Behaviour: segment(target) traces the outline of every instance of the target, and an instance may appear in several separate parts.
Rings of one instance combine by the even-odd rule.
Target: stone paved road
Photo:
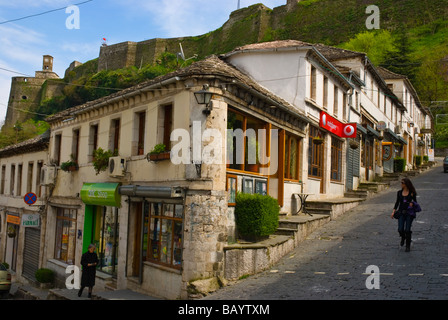
[[[264,272],[239,281],[218,291],[204,299],[252,300],[303,299],[362,300],[382,299],[448,299],[448,174],[444,174],[439,160],[438,165],[419,175],[411,178],[418,192],[418,200],[423,210],[417,217],[413,224],[413,240],[410,253],[406,253],[399,245],[399,238],[397,230],[397,221],[390,218],[399,185],[397,181],[389,189],[364,202],[337,219],[328,223],[312,234],[298,247],[270,269]],[[366,269],[370,265],[378,266],[380,274],[378,282],[374,281]],[[367,289],[366,282],[372,285],[379,283],[379,289]]]

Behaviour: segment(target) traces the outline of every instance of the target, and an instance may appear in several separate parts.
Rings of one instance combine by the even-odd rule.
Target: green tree
[[[377,30],[373,31],[367,31],[359,33],[352,39],[340,45],[340,47],[349,50],[361,52],[366,53],[367,55],[374,65],[379,65],[383,63],[387,58],[389,56],[397,51],[397,50],[394,44],[395,42],[393,37],[391,33],[387,30]]]

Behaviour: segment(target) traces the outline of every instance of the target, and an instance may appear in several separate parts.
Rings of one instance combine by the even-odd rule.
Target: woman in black
[[[407,178],[403,178],[401,182],[402,190],[397,191],[397,197],[393,212],[392,213],[391,218],[397,218],[395,215],[397,212],[398,218],[398,231],[401,237],[400,245],[403,246],[406,241],[406,252],[410,252],[411,234],[412,234],[411,229],[412,222],[415,217],[408,214],[407,209],[413,206],[413,202],[417,202],[416,200],[417,194],[415,189],[411,181]]]
[[[83,254],[81,260],[81,264],[83,268],[81,280],[81,287],[78,293],[79,298],[80,297],[84,288],[89,287],[88,297],[91,298],[92,290],[95,283],[96,270],[96,266],[99,262],[97,254],[94,252],[96,247],[92,244],[90,244],[87,252]]]

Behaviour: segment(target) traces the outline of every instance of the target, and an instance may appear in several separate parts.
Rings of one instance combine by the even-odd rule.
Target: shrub
[[[50,269],[43,268],[36,270],[35,276],[36,280],[40,283],[52,283],[54,279],[54,271]]]
[[[404,172],[406,167],[406,160],[403,158],[397,157],[395,158],[394,159],[394,172]]]
[[[235,214],[237,230],[244,239],[255,240],[266,237],[275,232],[278,226],[278,219],[280,208],[277,200],[267,195],[238,193],[236,199]]]
[[[414,157],[414,162],[416,166],[420,166],[422,163],[422,156],[416,155]]]
[[[429,161],[429,156],[425,155],[424,157],[423,155],[423,160],[425,163]]]

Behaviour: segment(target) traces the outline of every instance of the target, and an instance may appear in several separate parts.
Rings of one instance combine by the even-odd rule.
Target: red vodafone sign
[[[325,129],[334,134],[342,138],[356,138],[357,131],[356,128],[356,123],[351,123],[345,124],[332,117],[325,112],[321,110],[320,117],[320,127]]]

